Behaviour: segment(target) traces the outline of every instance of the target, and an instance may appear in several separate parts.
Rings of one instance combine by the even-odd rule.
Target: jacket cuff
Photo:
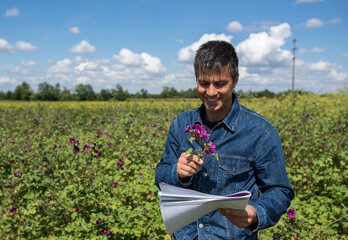
[[[257,224],[253,224],[246,228],[248,231],[255,232],[264,228],[262,227],[266,225],[266,212],[262,205],[255,203],[251,203],[250,205],[254,208],[257,214]]]

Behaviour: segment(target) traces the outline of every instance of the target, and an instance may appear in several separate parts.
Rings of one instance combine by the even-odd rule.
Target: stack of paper
[[[247,205],[248,201],[251,196],[251,192],[245,191],[240,192],[230,195],[222,196],[207,194],[192,190],[177,187],[164,183],[160,183],[159,200],[162,217],[168,234],[172,234],[183,227],[195,221],[199,218],[210,212],[219,208],[245,209]]]

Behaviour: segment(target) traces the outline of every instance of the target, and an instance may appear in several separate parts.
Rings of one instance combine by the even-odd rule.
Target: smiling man
[[[162,182],[206,193],[218,195],[226,195],[235,193],[239,191],[250,191],[252,196],[245,210],[225,209],[220,209],[213,211],[173,234],[172,239],[257,239],[257,231],[275,225],[286,211],[294,197],[294,193],[286,173],[284,156],[279,136],[274,126],[265,118],[240,104],[233,91],[238,81],[238,58],[232,45],[223,41],[211,41],[202,45],[197,52],[194,63],[198,94],[203,104],[200,108],[182,113],[175,119],[170,127],[165,150],[159,163],[156,168],[156,185]],[[203,159],[199,159],[196,155],[200,148],[197,143],[188,141],[185,132],[186,125],[200,124],[205,127],[209,134],[208,140],[216,145],[215,153],[219,155],[219,161],[208,155],[204,155]],[[185,154],[189,148],[193,148],[193,154]]]

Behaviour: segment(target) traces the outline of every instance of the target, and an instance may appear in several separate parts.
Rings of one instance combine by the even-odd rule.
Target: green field
[[[78,102],[0,102],[0,239],[168,239],[160,214],[157,195],[158,191],[154,183],[155,167],[161,157],[169,127],[175,116],[182,112],[200,105],[200,101],[181,99],[174,101]],[[348,94],[329,94],[324,96],[306,94],[293,97],[287,96],[277,99],[240,99],[241,103],[268,118],[275,126],[280,134],[286,159],[287,169],[290,180],[295,190],[296,197],[289,208],[296,210],[296,217],[289,219],[285,213],[276,226],[259,232],[259,239],[348,239],[348,153],[347,144]]]

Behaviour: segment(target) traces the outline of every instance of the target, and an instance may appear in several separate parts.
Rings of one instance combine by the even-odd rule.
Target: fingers
[[[180,179],[187,177],[189,177],[193,175],[201,169],[201,165],[203,164],[203,160],[198,158],[197,156],[190,154],[182,153],[179,159],[178,158],[177,171],[178,175]]]
[[[246,209],[244,210],[230,209],[229,208],[225,209],[220,208],[219,207],[218,212],[228,218],[230,222],[240,228],[244,228],[249,226],[252,224],[257,222],[257,215],[256,211],[251,205],[247,205]]]

